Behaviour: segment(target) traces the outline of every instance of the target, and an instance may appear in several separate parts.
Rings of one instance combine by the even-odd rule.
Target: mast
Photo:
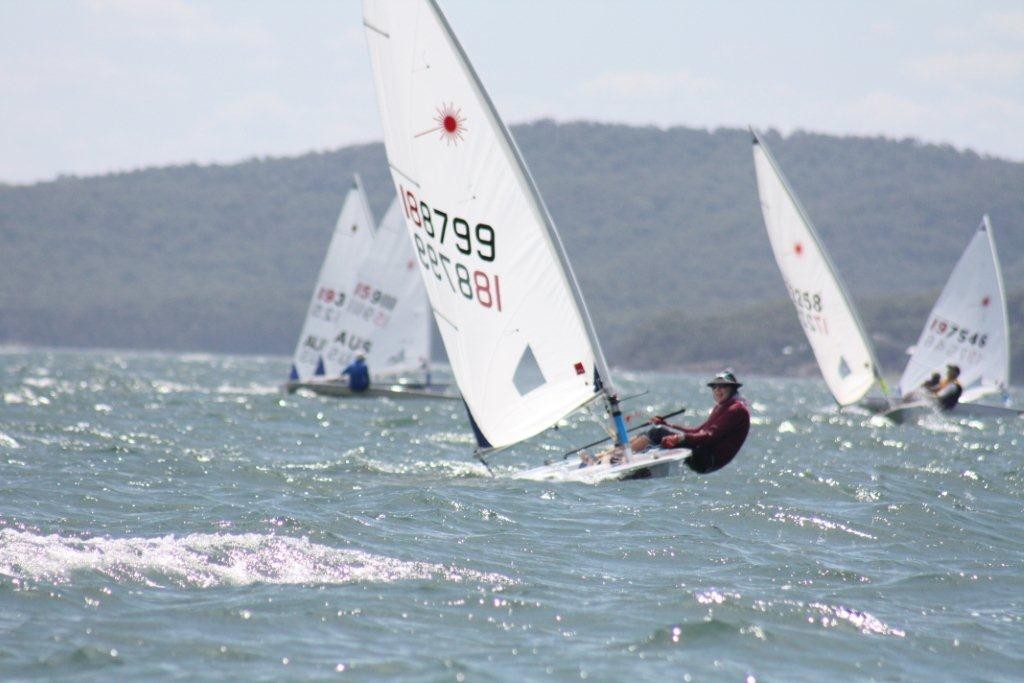
[[[994,240],[993,230],[987,213],[983,214],[981,230],[986,231],[1001,302],[1001,309],[1003,328],[1005,337],[1004,341],[1006,352],[1004,356],[1005,360],[1004,369],[1004,377],[1007,384],[1009,383],[1010,375],[1010,330],[1004,282],[999,259]],[[1005,395],[1008,387],[1003,385],[1002,389]]]
[[[353,186],[356,190],[360,199],[364,213],[367,219],[372,234],[376,234],[377,230],[377,224],[375,220],[366,194],[363,186],[360,174],[357,172],[353,172]]]

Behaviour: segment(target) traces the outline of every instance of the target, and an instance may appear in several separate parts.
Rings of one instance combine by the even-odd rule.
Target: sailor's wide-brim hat
[[[729,386],[740,387],[743,385],[736,378],[732,372],[724,371],[715,375],[712,379],[707,382],[707,386],[711,387],[718,386]]]

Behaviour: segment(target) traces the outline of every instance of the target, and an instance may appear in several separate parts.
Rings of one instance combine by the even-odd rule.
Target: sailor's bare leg
[[[592,456],[586,453],[581,453],[581,460],[585,465],[598,464],[616,464],[621,461],[624,454],[622,447],[615,447]],[[629,445],[631,452],[636,453],[647,449],[650,445],[650,439],[645,435],[638,435],[631,439]]]
[[[635,453],[645,450],[651,445],[650,440],[646,435],[642,434],[632,438],[630,442],[630,448]]]

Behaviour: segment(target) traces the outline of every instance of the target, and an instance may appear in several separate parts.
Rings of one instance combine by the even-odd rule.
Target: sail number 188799
[[[496,257],[495,232],[492,226],[480,222],[471,227],[468,221],[430,206],[400,185],[403,207],[406,217],[426,235],[425,240],[417,230],[413,237],[421,265],[434,276],[437,281],[448,283],[452,291],[470,301],[475,300],[483,307],[502,311],[502,303],[499,276],[480,269],[471,270],[456,258],[447,255],[442,247],[454,247],[459,254],[466,257],[476,257],[485,262],[493,262]]]

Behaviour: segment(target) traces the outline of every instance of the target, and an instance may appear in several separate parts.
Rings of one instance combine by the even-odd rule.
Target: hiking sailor
[[[690,428],[671,424],[656,416],[649,421],[656,426],[630,441],[630,448],[635,453],[643,451],[653,444],[662,448],[686,447],[694,451],[684,461],[691,470],[705,474],[721,469],[735,457],[748,435],[750,423],[750,413],[746,402],[737,391],[742,385],[729,370],[717,374],[706,385],[712,389],[715,405],[706,421],[696,428]],[[594,457],[584,453],[581,457],[585,466],[605,461],[615,464],[621,461],[622,453],[617,449]]]
[[[945,378],[934,395],[939,407],[943,411],[948,411],[955,407],[958,403],[963,392],[963,388],[959,381],[960,369],[958,365],[950,364],[946,366],[947,373]]]
[[[343,370],[342,375],[348,375],[349,379],[349,388],[354,393],[360,393],[366,391],[370,385],[370,380],[369,371],[365,361],[365,356],[360,354]]]

